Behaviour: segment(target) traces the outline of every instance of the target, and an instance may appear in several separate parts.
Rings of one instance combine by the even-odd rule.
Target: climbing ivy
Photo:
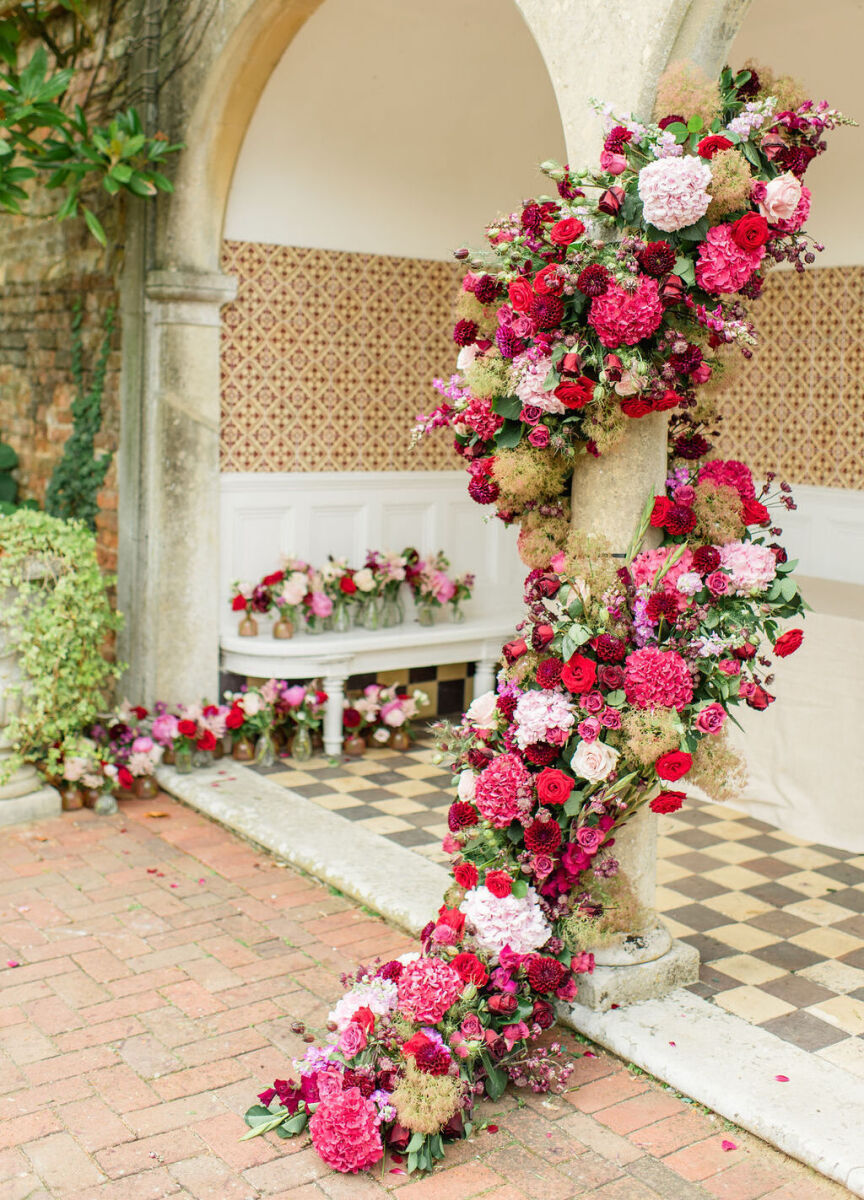
[[[64,447],[62,456],[55,467],[47,489],[45,507],[48,514],[65,519],[79,519],[93,531],[99,509],[97,497],[103,484],[113,456],[109,450],[96,455],[95,439],[102,425],[102,403],[114,324],[115,311],[112,306],[107,310],[103,326],[103,337],[91,375],[90,385],[86,387],[83,341],[82,337],[83,307],[81,299],[77,298],[73,307],[71,330],[72,353],[71,372],[75,387],[75,397],[71,407],[73,430]]]

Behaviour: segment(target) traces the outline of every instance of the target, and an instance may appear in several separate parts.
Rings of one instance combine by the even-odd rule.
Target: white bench
[[[241,637],[235,633],[224,633],[220,640],[222,670],[259,678],[300,679],[321,678],[329,698],[324,717],[324,743],[327,754],[338,755],[342,744],[342,721],[346,680],[352,675],[416,667],[468,662],[475,663],[475,696],[492,689],[503,644],[514,636],[514,625],[520,616],[506,613],[495,617],[470,617],[460,624],[444,620],[428,628],[410,620],[396,627],[375,631],[358,629],[343,633],[299,634],[289,640],[277,640],[271,636]]]

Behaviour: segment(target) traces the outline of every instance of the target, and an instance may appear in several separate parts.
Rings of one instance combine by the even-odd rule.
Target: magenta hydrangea
[[[372,1100],[365,1098],[356,1086],[342,1091],[332,1089],[323,1097],[309,1121],[309,1129],[314,1147],[321,1159],[333,1169],[342,1172],[357,1172],[371,1167],[384,1156],[376,1106]]]
[[[689,156],[662,158],[643,167],[639,172],[638,191],[643,203],[643,213],[645,220],[656,228],[670,233],[696,223],[707,211],[710,201],[708,190],[711,180],[711,168],[698,157]]]
[[[627,701],[639,709],[672,708],[680,711],[693,699],[693,683],[686,661],[675,651],[663,651],[655,647],[647,647],[629,654],[625,662],[624,683]]]
[[[765,254],[765,246],[760,246],[751,250],[742,247],[735,242],[732,233],[732,227],[728,224],[720,224],[709,229],[705,240],[700,244],[695,269],[696,282],[706,291],[715,294],[738,292],[761,262]]]
[[[737,460],[725,460],[716,459],[705,462],[699,469],[699,483],[706,480],[716,484],[732,487],[738,492],[742,500],[755,499],[755,487],[751,471],[747,465]]]
[[[604,346],[612,350],[623,344],[632,345],[652,335],[661,323],[664,309],[660,300],[657,281],[649,276],[640,276],[635,292],[629,292],[619,285],[613,283],[602,296],[596,297],[592,301],[588,319]]]
[[[634,583],[638,586],[645,584],[651,586],[657,574],[664,565],[667,559],[681,547],[672,546],[646,550],[635,556],[630,566],[630,570]],[[678,579],[690,570],[693,560],[693,554],[689,547],[685,547],[679,557],[662,578],[661,585],[664,591],[676,591]]]
[[[419,957],[405,966],[398,980],[398,1010],[406,1019],[422,1023],[437,1024],[461,995],[465,985],[457,971],[453,967],[439,959],[430,957]]]
[[[476,780],[474,801],[482,816],[498,828],[505,828],[515,820],[520,820],[529,813],[533,802],[532,776],[519,757],[511,753],[498,755],[481,771]]]

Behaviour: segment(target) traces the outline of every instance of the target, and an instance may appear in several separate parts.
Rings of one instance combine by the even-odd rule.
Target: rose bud
[[[756,653],[756,646],[748,642],[744,642],[740,647],[734,648],[732,652],[735,658],[743,661],[752,659]]]
[[[453,252],[453,257],[457,260],[462,261],[466,260],[469,256],[470,251],[466,248],[459,248]]]
[[[503,652],[505,658],[508,664],[512,664],[527,652],[527,644],[523,638],[519,638],[504,645]]]
[[[560,364],[560,371],[563,373],[579,373],[581,366],[581,358],[579,354],[574,352],[568,352],[563,357]]]
[[[412,1136],[412,1131],[396,1121],[391,1127],[387,1142],[389,1148],[398,1152],[405,1151]]]
[[[560,589],[561,583],[557,578],[550,576],[546,576],[536,581],[535,588],[539,595],[548,598],[554,597]]]
[[[533,649],[538,650],[545,648],[553,639],[555,635],[553,627],[547,624],[541,624],[534,627],[532,634],[532,645]]]
[[[515,1011],[518,1002],[516,996],[510,993],[495,993],[488,1000],[488,1006],[491,1011],[504,1015],[508,1015]]]
[[[774,555],[776,563],[780,564],[788,562],[788,555],[785,549],[777,543],[771,543],[767,548],[771,550]]]
[[[605,190],[600,196],[597,203],[598,210],[612,216],[617,216],[621,209],[625,198],[625,192],[622,187],[615,185]]]
[[[670,274],[662,283],[659,290],[661,302],[666,306],[670,306],[682,300],[686,290],[683,281],[678,275]]]

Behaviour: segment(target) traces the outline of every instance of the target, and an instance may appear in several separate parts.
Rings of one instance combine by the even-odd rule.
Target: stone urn
[[[56,789],[46,785],[31,764],[23,764],[7,776],[9,760],[12,756],[13,746],[6,734],[7,727],[19,710],[20,700],[16,693],[10,694],[10,690],[20,679],[17,653],[9,647],[4,631],[0,625],[0,826],[57,816],[61,811],[61,797]]]

